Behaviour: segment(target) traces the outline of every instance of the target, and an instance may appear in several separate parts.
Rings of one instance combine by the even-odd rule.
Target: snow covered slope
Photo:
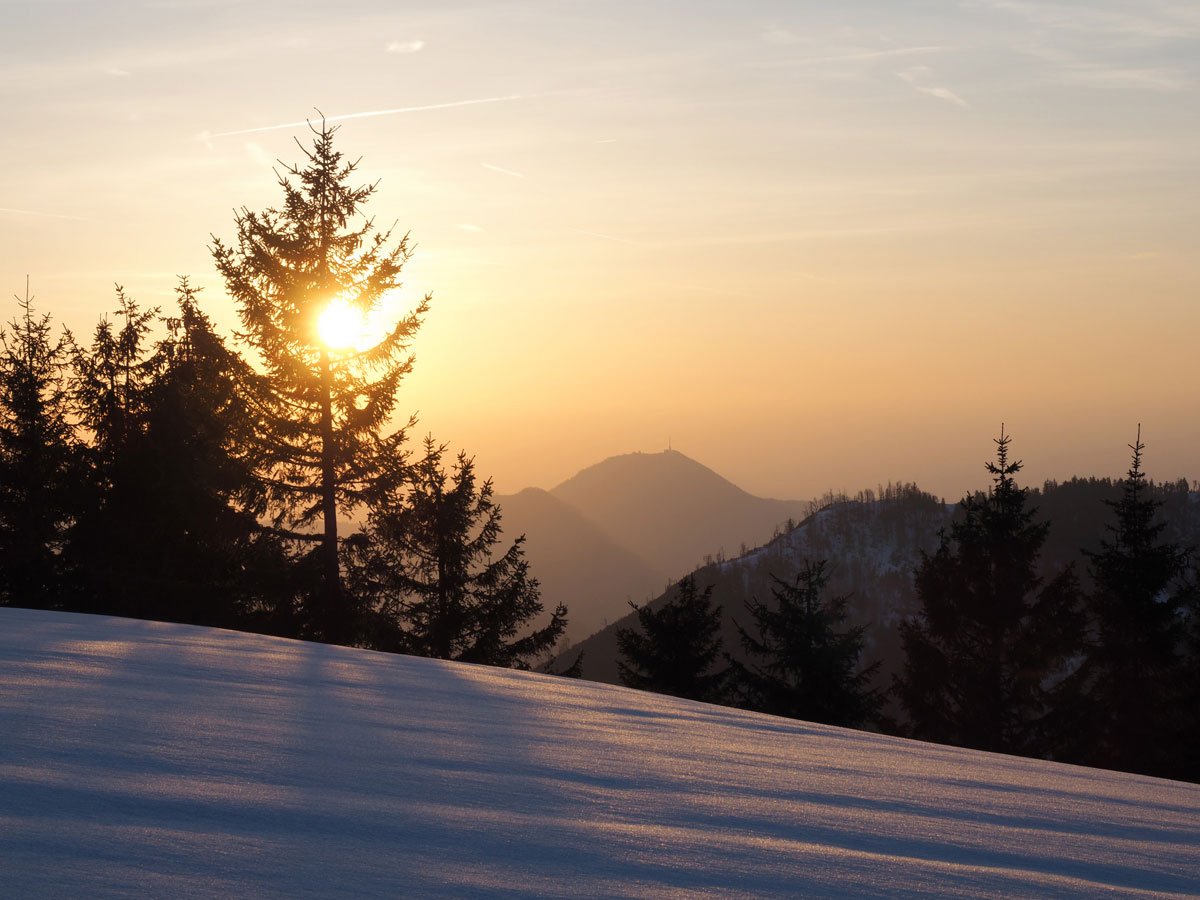
[[[414,898],[983,897],[1194,897],[1200,894],[1200,787],[938,747],[681,701],[605,685],[174,625],[0,608],[0,895],[8,897],[410,897]]]

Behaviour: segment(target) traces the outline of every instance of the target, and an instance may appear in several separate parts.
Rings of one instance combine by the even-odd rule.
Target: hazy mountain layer
[[[575,508],[544,490],[529,488],[517,494],[497,498],[502,511],[502,526],[506,536],[526,535],[525,549],[534,575],[540,582],[543,604],[550,611],[560,601],[569,607],[568,640],[582,639],[625,613],[629,599],[640,602],[661,592],[668,580],[667,569],[656,566],[614,539]]]
[[[737,556],[745,549],[765,543],[787,519],[799,520],[808,512],[808,502],[756,498],[706,467],[675,450],[658,453],[636,453],[613,457],[588,468],[554,488],[551,493],[573,506],[623,545],[634,549],[641,555],[676,578],[701,564],[706,556]]]
[[[637,453],[614,457],[588,468],[549,492],[533,488],[499,497],[504,533],[509,539],[526,534],[526,554],[541,585],[543,603],[549,611],[560,601],[569,607],[568,640],[581,640],[629,612],[628,601],[643,603],[659,595],[666,585],[709,559],[734,556],[763,543],[784,528],[788,519],[800,520],[810,504],[753,497],[704,466],[673,450],[660,453]]]

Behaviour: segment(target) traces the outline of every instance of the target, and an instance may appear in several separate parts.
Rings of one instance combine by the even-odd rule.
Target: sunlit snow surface
[[[0,608],[0,895],[7,897],[145,897],[680,898],[715,897],[1195,897],[1200,894],[1200,787],[946,748],[762,716],[596,684],[183,626]]]

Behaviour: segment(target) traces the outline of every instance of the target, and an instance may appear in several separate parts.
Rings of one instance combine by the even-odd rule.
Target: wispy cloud
[[[415,39],[417,40],[399,41],[393,41],[387,44],[385,49],[388,53],[397,54],[408,54],[415,53],[421,50],[425,47],[425,40]]]
[[[112,42],[96,41],[89,50],[56,58],[50,56],[14,62],[0,61],[0,80],[11,80],[37,86],[41,89],[81,80],[90,81],[95,79],[98,73],[114,77],[191,69],[204,69],[206,77],[213,77],[212,69],[282,50],[293,52],[308,45],[308,39],[301,37],[255,35],[237,39],[228,38],[206,42],[200,34],[194,40],[173,44],[161,43],[147,49],[134,45],[114,48],[109,46]]]
[[[487,163],[481,163],[482,167],[491,171],[517,178],[525,179],[526,175],[518,172],[497,166]]]
[[[570,228],[568,230],[575,233],[583,235],[611,241],[633,246],[646,246],[641,242],[617,236],[582,229]]]
[[[70,220],[79,221],[97,221],[88,217],[22,209],[0,207],[0,213],[38,217]]]
[[[931,226],[919,223],[899,223],[894,225],[869,225],[857,227],[710,235],[699,237],[673,238],[640,245],[654,248],[753,245],[850,238],[898,233],[942,227],[941,225]]]
[[[261,146],[253,142],[247,142],[245,148],[250,157],[258,164],[269,169],[274,165],[274,161]]]
[[[675,290],[690,293],[703,293],[717,296],[721,296],[740,299],[748,299],[752,296],[746,292],[732,291],[701,284],[691,283],[678,283],[670,286]]]
[[[777,25],[772,25],[761,32],[759,36],[764,42],[777,45],[789,45],[799,43],[800,39],[795,33],[787,29]]]
[[[959,95],[945,87],[924,85],[920,82],[931,70],[924,66],[920,66],[904,70],[896,73],[898,77],[919,92],[964,108],[969,108],[970,104]]]
[[[148,0],[143,3],[143,7],[149,9],[179,10],[202,9],[236,5],[241,0]]]
[[[931,87],[915,86],[918,91],[925,94],[954,104],[963,108],[969,108],[970,104],[960,96],[947,88],[939,87]]]
[[[1063,83],[1109,89],[1136,89],[1169,92],[1184,90],[1189,86],[1188,80],[1175,70],[1164,68],[1128,68],[1091,65],[1072,65],[1064,68],[1059,74]]]
[[[938,45],[916,46],[875,50],[857,50],[841,54],[768,61],[759,61],[748,63],[751,68],[781,68],[802,67],[844,62],[863,62],[892,57],[944,52],[952,48]]]
[[[1194,85],[1196,79],[1180,66],[1144,65],[1144,53],[1131,58],[1119,48],[1104,49],[1090,46],[1080,55],[1077,42],[1073,49],[1068,49],[1060,42],[1056,44],[1048,43],[1044,37],[1021,44],[1018,51],[1050,67],[1050,71],[1038,72],[1040,77],[1073,86],[1112,89],[1147,90],[1166,92],[1186,90]]]
[[[1168,3],[1132,5],[1133,12],[1084,5],[1022,0],[977,0],[978,5],[1010,13],[1033,25],[1084,34],[1153,41],[1192,37],[1200,35],[1200,17],[1193,3],[1172,4]]]
[[[332,122],[353,119],[401,114],[511,101],[530,98],[538,95],[528,95],[515,94],[509,95],[432,104],[352,113],[324,117],[324,122]],[[202,140],[307,126],[312,120],[305,120],[214,133],[206,131],[199,134]]]

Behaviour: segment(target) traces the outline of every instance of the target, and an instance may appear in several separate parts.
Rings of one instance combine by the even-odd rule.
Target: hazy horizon
[[[517,2],[396,11],[390,4],[257,3],[193,0],[101,4],[0,1],[5,21],[0,79],[9,115],[0,185],[0,283],[11,319],[28,273],[38,307],[83,337],[114,303],[114,281],[143,305],[169,307],[177,275],[189,275],[224,333],[236,323],[206,245],[233,235],[233,208],[263,209],[280,201],[271,166],[297,161],[315,107],[341,126],[337,143],[380,188],[366,212],[417,242],[397,309],[435,295],[398,407],[421,412],[418,430],[467,450],[501,493],[555,485],[608,456],[674,447],[757,496],[798,499],[903,479],[950,500],[988,483],[984,467],[1003,421],[1030,486],[1075,475],[1121,476],[1140,421],[1150,477],[1196,479],[1200,424],[1195,343],[1200,332],[1197,162],[1200,157],[1200,12],[1190,3],[1036,3],[984,0],[914,10],[877,2],[834,8],[782,4]]]

